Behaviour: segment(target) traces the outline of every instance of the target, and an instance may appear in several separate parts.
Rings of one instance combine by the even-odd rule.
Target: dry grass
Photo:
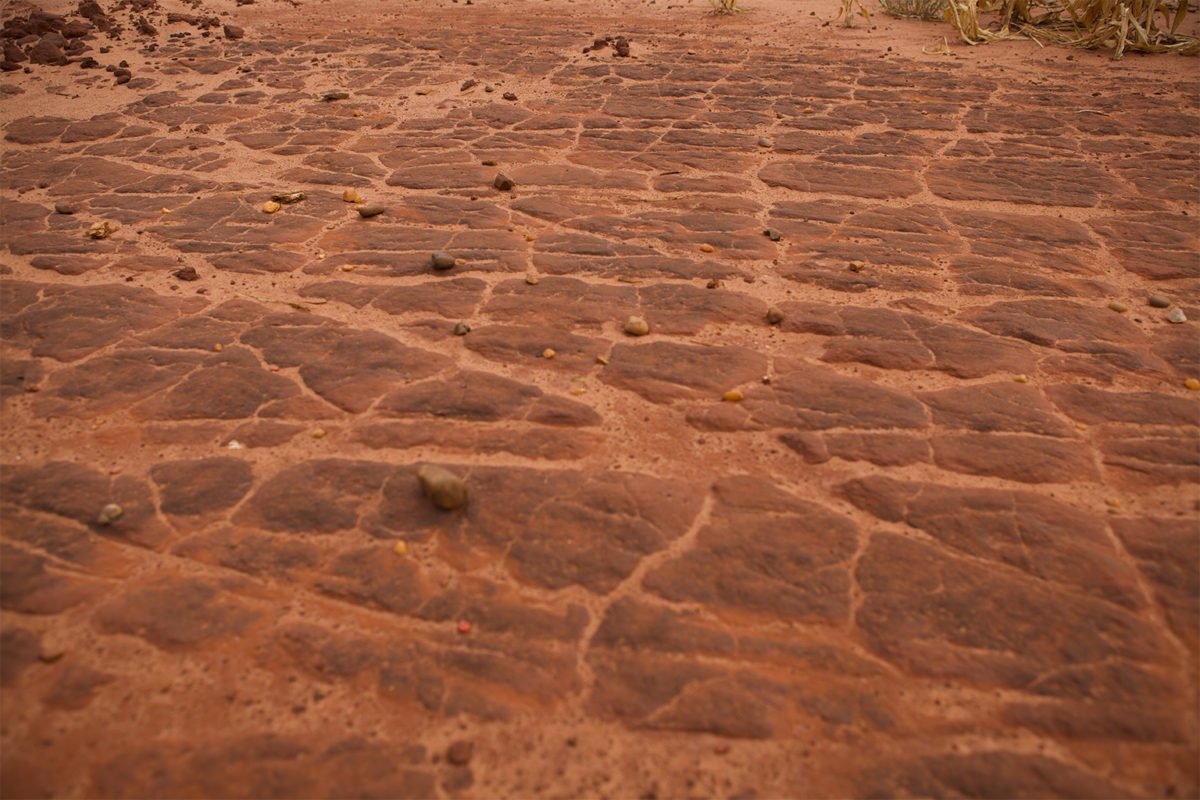
[[[948,0],[880,0],[880,4],[886,13],[894,17],[927,20],[935,20],[943,18]]]
[[[949,0],[944,16],[968,45],[1013,38],[1029,38],[1089,49],[1101,47],[1113,49],[1113,59],[1120,59],[1126,51],[1158,53],[1175,52],[1187,55],[1200,55],[1200,40],[1177,33],[1187,14],[1187,0],[1175,0],[1174,6],[1161,0],[1006,0]],[[982,14],[995,14],[999,28],[986,28],[980,19]]]
[[[714,13],[721,14],[730,14],[739,13],[745,9],[737,8],[738,0],[712,0],[713,9]]]
[[[852,27],[856,15],[855,10],[855,6],[857,6],[857,15],[863,17],[868,23],[871,18],[871,13],[862,0],[841,0],[841,6],[837,18],[842,20],[845,27]]]

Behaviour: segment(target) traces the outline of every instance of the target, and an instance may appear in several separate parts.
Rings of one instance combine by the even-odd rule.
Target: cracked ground
[[[737,17],[712,17],[703,3],[515,2],[179,4],[49,7],[59,21],[11,3],[0,99],[3,530],[0,546],[0,792],[6,797],[1195,797],[1198,791],[1197,654],[1200,643],[1200,392],[1198,193],[1200,79],[1190,58],[1107,56],[1021,42],[945,47],[945,25],[880,19],[844,30],[825,4],[764,0]],[[470,500],[456,511],[435,509],[414,477],[420,464],[440,464],[466,479]],[[271,195],[298,191],[306,197],[266,214]],[[346,189],[386,211],[364,219]],[[644,337],[623,332],[631,315],[649,323]],[[455,257],[450,270],[430,268],[435,251]]]

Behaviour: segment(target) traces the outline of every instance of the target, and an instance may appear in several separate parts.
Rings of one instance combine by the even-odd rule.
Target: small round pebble
[[[1108,308],[1113,311],[1120,313],[1124,313],[1128,311],[1128,306],[1122,302],[1114,300],[1108,304]]]
[[[1181,324],[1187,321],[1188,318],[1181,308],[1175,307],[1170,310],[1167,315],[1167,321],[1174,324]]]
[[[534,274],[530,274],[525,276],[525,283],[529,285],[538,285],[539,281],[539,277]]]
[[[700,252],[710,253],[714,252],[715,248],[710,244],[705,243],[699,246]]]
[[[1148,303],[1151,307],[1158,308],[1170,308],[1171,302],[1169,298],[1161,294],[1151,294],[1148,298]]]
[[[729,402],[738,402],[742,400],[744,396],[741,391],[736,389],[725,392],[722,397],[723,400]]]
[[[511,177],[508,176],[503,173],[498,173],[493,182],[493,186],[497,189],[503,191],[508,191],[514,188],[515,184]]]
[[[1200,390],[1200,380],[1193,378],[1188,378],[1184,383],[1185,387],[1189,390],[1194,391]]]
[[[453,510],[461,507],[467,503],[467,487],[465,482],[462,478],[446,469],[435,465],[422,465],[417,471],[416,476],[425,494],[436,507],[445,510]]]
[[[111,524],[123,516],[124,510],[119,504],[112,503],[104,506],[99,513],[96,520],[97,524],[106,526]]]
[[[556,354],[555,350],[551,348],[545,348],[542,353],[542,357],[548,360],[555,358]]]
[[[326,437],[326,431],[322,428],[317,428],[312,431],[312,438],[316,439],[320,439]]]
[[[646,320],[637,316],[630,316],[624,325],[624,332],[633,336],[642,336],[647,335],[650,331],[650,327]]]
[[[470,325],[464,321],[460,321],[453,327],[453,334],[457,336],[464,336],[472,330]]]
[[[275,201],[266,201],[261,208],[262,212],[268,214],[273,214],[279,211],[281,207],[281,204]]]
[[[402,540],[396,542],[393,547],[393,551],[396,555],[403,556],[408,555],[408,544]]]
[[[58,214],[69,215],[77,213],[79,209],[78,205],[74,203],[66,201],[59,201],[55,203],[55,210]]]
[[[344,190],[342,197],[343,201],[349,203],[359,203],[363,201],[355,189],[351,188]]]
[[[470,622],[466,620],[460,620],[456,626],[458,633],[463,634],[467,634],[471,632],[472,626]]]
[[[855,272],[861,272],[866,266],[864,262],[860,261],[853,261],[849,263],[849,267],[850,271]]]
[[[385,206],[378,204],[367,204],[359,207],[357,210],[361,218],[366,219],[381,215],[387,210]]]
[[[770,325],[777,325],[783,322],[784,317],[782,312],[777,307],[770,307],[766,314],[766,319]]]
[[[443,252],[436,252],[431,255],[431,264],[434,269],[445,270],[453,268],[456,264],[456,260],[453,255]]]

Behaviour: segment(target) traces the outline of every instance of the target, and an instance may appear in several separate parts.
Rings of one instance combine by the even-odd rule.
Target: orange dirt
[[[93,31],[63,57],[95,57],[98,69],[41,64],[0,74],[2,152],[3,534],[0,544],[0,793],[5,797],[1195,797],[1198,791],[1196,690],[1200,621],[1200,416],[1187,380],[1200,377],[1196,61],[1075,51],[1021,42],[940,50],[949,26],[886,18],[843,29],[832,2],[764,0],[729,18],[688,2],[207,2],[107,10],[121,37]],[[415,475],[428,462],[466,479],[466,507],[434,508]],[[42,30],[11,44],[48,53],[77,6],[52,3]],[[348,187],[386,212],[365,220],[341,196]],[[296,191],[306,198],[264,214],[271,195]],[[106,219],[121,224],[107,239],[85,234]],[[628,57],[594,40],[627,36]],[[649,323],[644,337],[623,332],[631,315]],[[126,61],[129,83],[104,70]]]

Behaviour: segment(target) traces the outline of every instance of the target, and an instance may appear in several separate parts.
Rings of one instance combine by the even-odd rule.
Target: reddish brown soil
[[[738,17],[712,17],[702,2],[222,2],[114,13],[125,34],[85,39],[101,69],[43,65],[2,74],[3,537],[0,543],[0,792],[6,797],[1193,797],[1197,795],[1198,488],[1200,345],[1194,321],[1170,325],[1152,293],[1200,321],[1195,60],[1079,52],[1022,42],[940,51],[946,26],[884,18],[846,31],[827,2],[762,0]],[[456,512],[432,508],[414,478],[420,463],[444,464],[467,479],[470,503]],[[245,28],[243,39],[168,20],[166,10],[214,16]],[[350,187],[388,212],[364,221],[341,196]],[[584,49],[602,35],[629,37],[630,57]],[[307,193],[272,216],[259,210],[274,192]],[[434,250],[463,259],[446,273],[429,269]],[[122,86],[102,67],[125,59],[133,79]],[[650,322],[645,338],[621,332],[630,314]],[[84,235],[104,219],[122,225],[108,240]],[[516,180],[510,193],[491,188],[498,170]],[[112,502],[124,515],[106,526],[96,516]]]

